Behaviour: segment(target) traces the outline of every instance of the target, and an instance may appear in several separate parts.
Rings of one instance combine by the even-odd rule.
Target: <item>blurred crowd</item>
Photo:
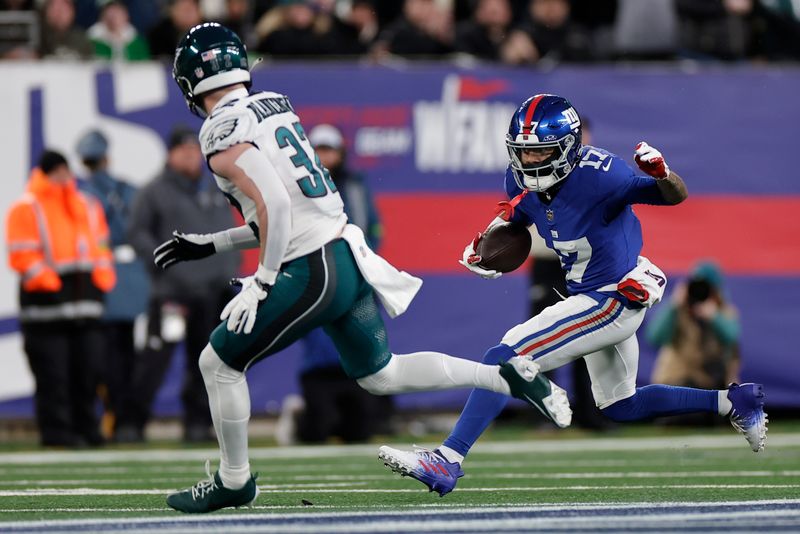
[[[32,59],[36,58],[141,60],[172,57],[178,40],[189,28],[204,21],[219,21],[235,30],[253,53],[269,58],[331,58],[356,57],[378,62],[393,58],[423,59],[447,57],[472,61],[498,61],[512,65],[629,60],[791,61],[800,59],[800,3],[785,0],[297,0],[0,0],[0,57],[7,59]]]

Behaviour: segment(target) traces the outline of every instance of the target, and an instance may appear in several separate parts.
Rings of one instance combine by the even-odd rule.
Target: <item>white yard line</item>
[[[799,489],[800,484],[661,484],[657,485],[627,485],[623,486],[607,485],[540,486],[483,487],[479,488],[459,488],[459,493],[496,491],[511,492],[593,491],[602,490],[619,490],[624,491],[661,489]],[[163,495],[172,490],[164,489],[112,489],[90,488],[41,488],[22,490],[0,490],[0,497],[81,496]],[[324,485],[309,485],[303,488],[280,486],[259,486],[261,493],[321,493],[325,494],[342,493],[418,493],[423,491],[417,488],[397,489],[328,487]]]
[[[21,476],[36,475],[46,475],[51,476],[59,474],[71,475],[80,474],[144,474],[153,472],[158,473],[183,474],[197,474],[201,469],[195,464],[175,465],[171,459],[170,463],[158,462],[146,463],[142,462],[129,466],[114,466],[97,464],[87,461],[87,465],[72,465],[69,461],[67,467],[44,462],[45,467],[37,467],[24,463],[8,466],[0,467],[0,476],[7,475]],[[310,470],[326,472],[370,471],[374,470],[375,463],[363,462],[357,463],[333,463],[315,465],[311,467],[306,463],[278,464],[272,464],[268,466],[270,474],[277,473],[306,473]],[[218,452],[210,458],[218,458]],[[646,465],[658,465],[649,463]]]
[[[695,478],[734,477],[800,477],[800,471],[674,471],[672,472],[594,472],[572,473],[501,473],[490,475],[495,478],[506,479],[617,479],[642,478]]]
[[[678,501],[662,502],[644,502],[640,501],[626,502],[593,503],[577,502],[570,503],[556,502],[529,504],[450,504],[444,503],[426,504],[371,505],[363,506],[345,504],[344,508],[381,508],[375,511],[345,511],[325,512],[313,515],[318,518],[359,517],[366,517],[374,515],[385,516],[406,516],[408,511],[392,510],[397,507],[420,508],[418,515],[434,514],[450,510],[467,514],[488,512],[547,511],[571,511],[577,509],[584,511],[593,511],[678,508],[715,508],[721,506],[735,508],[751,506],[785,506],[800,505],[800,499],[768,499],[764,500],[729,501],[723,503],[703,501],[695,502]],[[187,521],[201,517],[210,521],[224,521],[231,518],[252,518],[252,514],[239,512],[222,515],[206,515],[202,516],[176,515],[169,511],[171,515],[155,518],[130,518],[136,522],[144,522],[153,519],[181,519]],[[270,514],[269,517],[279,519],[298,519],[310,515],[303,513],[287,513],[285,514]],[[302,508],[299,506],[252,506],[247,510],[268,509],[287,509]],[[42,510],[75,510],[68,508],[59,509],[49,508],[42,508]],[[130,510],[138,512],[138,508],[119,508],[123,511]],[[102,522],[106,519],[98,518],[89,521]],[[98,511],[112,510],[97,507]],[[72,519],[63,521],[81,521]],[[393,508],[386,511],[382,508]]]
[[[304,510],[302,517],[309,515],[326,517],[337,515],[359,515],[363,513],[379,513],[383,515],[407,515],[409,511],[401,511],[398,509],[414,509],[414,513],[422,513],[428,509],[434,509],[438,512],[454,512],[475,513],[482,510],[510,512],[535,509],[541,511],[578,510],[582,511],[623,509],[628,510],[646,508],[650,509],[669,508],[700,508],[724,505],[733,507],[752,506],[770,506],[779,505],[783,506],[800,505],[800,499],[768,499],[768,500],[709,502],[634,502],[592,503],[538,502],[533,506],[529,504],[489,503],[478,504],[452,503],[445,501],[430,503],[408,503],[349,505],[256,505],[247,508],[252,511],[265,510]],[[167,512],[166,507],[134,508],[130,507],[116,508],[26,508],[0,509],[0,513],[28,512],[32,513],[53,512],[67,513],[82,512],[106,512],[110,513],[137,512]],[[270,514],[270,517],[286,518],[302,516],[299,514]],[[332,512],[312,513],[316,510],[329,510],[338,510]],[[252,514],[239,514],[243,517],[248,517]],[[171,519],[176,516],[165,516],[164,519]],[[359,512],[347,512],[348,508]],[[236,513],[225,517],[236,517]]]
[[[785,477],[800,477],[800,471],[793,470],[727,471],[716,471],[626,472],[621,471],[607,472],[595,472],[521,473],[493,472],[491,478],[508,479],[527,479],[532,481],[546,479],[629,479],[674,478]],[[154,481],[164,484],[187,484],[191,477],[164,477],[154,476],[147,478],[122,478],[44,479],[21,479],[0,481],[0,487],[37,486],[54,486],[135,485],[150,484]],[[265,489],[317,487],[343,487],[355,485],[365,485],[370,482],[389,480],[395,478],[387,473],[370,475],[323,475],[263,476],[259,477],[260,482],[278,481],[326,481],[315,483],[287,483],[259,486]]]
[[[128,507],[120,508],[62,508],[48,507],[46,508],[28,508],[6,509],[0,509],[0,514],[12,514],[16,512],[25,513],[71,513],[69,514],[96,512],[121,513],[166,512],[165,507],[137,508]],[[0,523],[0,529],[8,523]]]
[[[103,474],[115,475],[148,472],[179,474],[194,474],[198,472],[198,467],[190,465],[172,465],[164,463],[139,463],[129,466],[92,465],[86,466],[77,465],[66,467],[50,464],[45,467],[36,467],[26,463],[21,463],[14,465],[0,467],[0,476],[7,475],[22,476],[39,475],[56,476],[54,475]],[[664,466],[675,467],[675,461],[650,459],[642,460],[624,459],[560,460],[537,458],[535,464],[529,460],[525,462],[509,460],[504,461],[470,460],[468,464],[471,471],[490,469],[536,468],[538,473],[543,468],[574,467],[653,467]],[[373,463],[340,463],[334,464],[318,464],[313,466],[313,470],[318,472],[333,471],[337,472],[362,471],[371,471],[375,468]],[[310,468],[308,464],[296,464],[272,464],[267,467],[270,475],[277,473],[308,472]],[[679,462],[680,466],[707,465],[715,461],[711,458],[682,458]]]
[[[154,478],[142,479],[104,480],[90,479],[62,480],[28,480],[6,481],[0,482],[0,487],[9,486],[71,486],[110,485],[121,485],[126,486],[144,484],[151,484],[155,481],[164,484],[170,483],[188,485],[195,481],[188,478],[166,478],[152,477]],[[258,485],[264,489],[300,489],[309,487],[316,488],[362,486],[367,485],[370,481],[354,479],[345,482],[282,484],[271,484]],[[387,480],[387,476],[380,477],[376,475],[373,480]]]
[[[742,437],[731,432],[730,436],[674,436],[668,437],[573,439],[536,441],[486,442],[477,444],[472,453],[505,454],[555,453],[594,451],[623,451],[679,449],[746,449],[747,445]],[[162,449],[83,451],[50,451],[0,454],[0,465],[40,464],[135,462],[153,463],[157,462],[200,461],[218,456],[219,452],[215,449],[169,450]],[[375,456],[378,445],[354,445],[350,446],[314,446],[259,448],[251,449],[251,460],[272,460],[358,456]],[[800,447],[800,433],[773,434],[768,438],[767,451],[772,447]],[[409,444],[401,444],[397,446],[408,448]]]

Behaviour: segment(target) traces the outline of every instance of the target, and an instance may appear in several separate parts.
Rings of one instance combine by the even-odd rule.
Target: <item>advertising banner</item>
[[[397,266],[424,278],[426,284],[407,314],[388,324],[392,347],[397,353],[433,349],[476,360],[528,314],[528,268],[490,283],[468,274],[457,263],[465,244],[493,217],[494,205],[503,198],[502,179],[508,160],[504,138],[513,109],[532,94],[547,92],[567,97],[590,126],[591,142],[632,161],[633,148],[641,139],[660,149],[688,186],[691,199],[677,207],[636,206],[644,228],[645,254],[668,274],[673,288],[699,260],[714,259],[726,274],[726,293],[741,312],[743,380],[764,382],[772,405],[800,407],[800,376],[798,358],[800,311],[800,189],[795,160],[800,107],[793,104],[800,89],[800,69],[739,67],[684,72],[676,67],[571,67],[546,71],[501,67],[458,68],[447,64],[405,64],[390,66],[331,63],[263,64],[254,74],[254,88],[287,93],[307,130],[320,123],[333,123],[344,131],[350,164],[367,175],[386,230],[380,253]],[[0,125],[0,160],[5,165],[0,204],[3,214],[21,194],[31,166],[45,146],[65,152],[79,175],[84,171],[75,154],[76,140],[90,128],[100,128],[110,139],[111,172],[141,186],[164,167],[165,139],[176,124],[199,129],[201,121],[189,113],[165,65],[153,63],[115,65],[46,63],[0,63],[0,93],[7,115]],[[0,271],[0,339],[4,371],[0,376],[0,401],[29,397],[33,389],[16,326],[18,277],[7,268]],[[258,411],[296,389],[296,347],[252,369],[254,410]],[[466,392],[398,396],[401,407],[458,406]],[[648,382],[656,352],[641,338],[640,384]],[[176,409],[173,381],[161,393],[159,411]]]

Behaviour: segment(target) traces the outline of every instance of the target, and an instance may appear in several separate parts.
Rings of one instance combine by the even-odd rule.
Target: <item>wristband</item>
[[[255,279],[264,290],[264,286],[270,287],[274,285],[278,275],[278,271],[270,270],[262,264],[259,264],[257,270],[255,274]]]

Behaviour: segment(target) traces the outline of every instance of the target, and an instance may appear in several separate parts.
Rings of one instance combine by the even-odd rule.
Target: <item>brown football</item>
[[[507,273],[515,270],[523,264],[529,255],[532,244],[532,238],[526,226],[521,224],[506,222],[495,226],[489,229],[478,243],[476,253],[482,257],[478,265],[484,269]]]

